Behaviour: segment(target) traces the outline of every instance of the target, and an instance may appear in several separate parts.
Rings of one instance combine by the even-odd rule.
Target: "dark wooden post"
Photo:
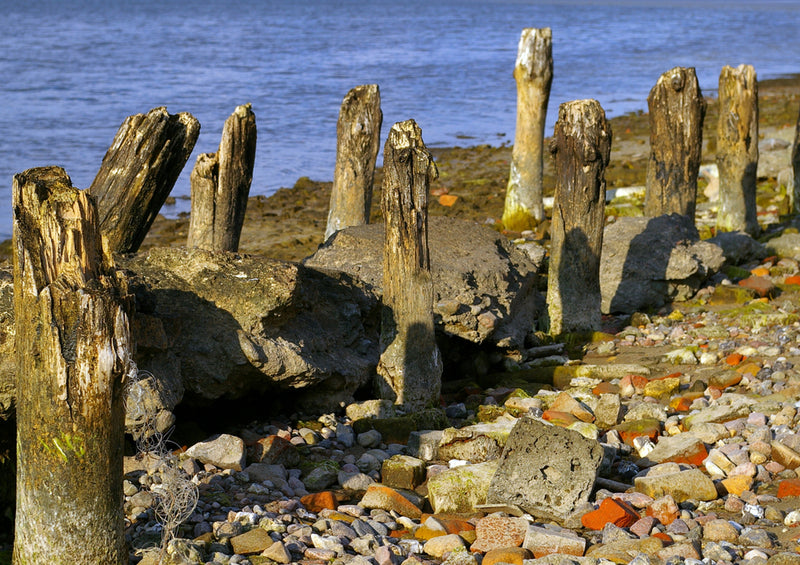
[[[122,564],[129,562],[124,547],[122,501],[124,412],[122,391],[131,352],[125,282],[115,277],[110,252],[102,245],[96,208],[91,195],[72,187],[70,179],[60,167],[31,169],[13,177],[13,227],[17,378],[17,496],[14,563],[44,565],[86,563]]]
[[[250,104],[239,105],[225,122],[218,152],[199,155],[191,175],[191,189],[192,205],[187,246],[216,251],[237,252],[251,184],[257,141],[256,119]]]
[[[644,214],[650,216],[676,213],[688,216],[694,221],[697,189],[697,180],[701,159],[703,123],[706,107],[694,69],[677,67],[662,74],[648,96],[650,135],[650,156],[648,164]]]
[[[421,137],[421,130],[412,119],[394,125],[390,131],[384,150],[384,178],[382,194],[382,208],[385,224],[385,240],[383,270],[383,300],[381,338],[381,353],[378,369],[378,388],[381,396],[409,409],[419,409],[437,405],[441,386],[442,363],[435,340],[433,316],[433,293],[428,244],[427,223],[428,192],[430,181],[438,176],[436,167]]]
[[[601,297],[599,281],[599,269],[603,235],[606,185],[603,173],[609,161],[612,133],[603,109],[596,100],[581,100],[561,104],[551,149],[555,156],[556,182],[551,232],[552,237],[548,279],[547,299],[551,334],[558,335],[562,333],[595,331],[599,329],[601,317]]]
[[[756,197],[756,178],[758,158],[758,96],[756,72],[751,65],[741,65],[736,69],[726,66],[722,69],[719,80],[719,118],[717,130],[717,163],[719,171],[720,203],[716,226],[719,231],[743,231],[756,236],[760,230],[757,220]]]
[[[325,241],[337,231],[349,226],[368,224],[371,206],[375,165],[380,143],[380,134],[382,119],[380,92],[377,84],[358,86],[349,91],[342,103],[337,124],[337,153],[332,192],[325,236]]]
[[[158,107],[147,113],[129,116],[120,127],[89,190],[96,200],[102,233],[108,238],[111,251],[115,253],[125,253],[137,251],[192,152],[198,136],[200,127],[199,123],[190,113],[168,114],[165,107]]]
[[[521,33],[514,73],[517,86],[517,114],[515,139],[502,221],[506,229],[520,231],[533,228],[536,224],[544,219],[543,196],[543,141],[548,102],[553,75],[552,36],[550,28],[535,29],[527,28]]]
[[[792,193],[793,197],[793,212],[796,214],[800,214],[800,113],[798,113],[798,117],[792,151],[793,185]]]

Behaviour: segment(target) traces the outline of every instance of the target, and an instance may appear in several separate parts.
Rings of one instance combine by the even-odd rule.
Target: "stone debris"
[[[352,403],[339,413],[254,423],[211,442],[200,442],[178,456],[200,493],[197,506],[167,548],[170,562],[211,565],[293,563],[308,565],[423,565],[656,564],[800,563],[800,404],[800,269],[794,259],[765,256],[754,242],[738,236],[721,239],[729,265],[691,301],[633,315],[605,318],[609,328],[583,348],[581,360],[555,366],[530,363],[554,355],[567,357],[568,348],[533,343],[510,360],[508,378],[487,389],[470,382],[444,388],[440,413],[406,415],[384,400]],[[156,519],[159,466],[129,459],[123,489],[131,563],[154,561],[142,549],[160,545],[160,526]],[[763,296],[737,283],[754,277],[767,280],[774,289]],[[733,245],[750,247],[737,255]]]

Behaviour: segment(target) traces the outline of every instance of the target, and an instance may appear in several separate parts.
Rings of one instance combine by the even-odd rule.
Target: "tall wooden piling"
[[[350,226],[368,224],[370,215],[375,165],[380,145],[380,134],[382,119],[380,92],[377,84],[357,86],[348,92],[342,103],[337,124],[337,143],[336,162],[327,225],[324,238],[326,240],[337,231]]]
[[[798,116],[792,150],[793,186],[792,190],[793,198],[793,213],[800,214],[800,113],[798,113]]]
[[[190,178],[192,204],[187,246],[216,251],[237,252],[245,215],[254,166],[257,138],[256,118],[249,103],[237,107],[225,122],[218,151],[199,155]]]
[[[422,139],[421,130],[413,119],[393,125],[384,148],[384,178],[382,194],[382,209],[385,225],[382,323],[380,341],[382,350],[378,367],[378,386],[380,397],[390,399],[408,409],[420,409],[437,405],[441,386],[442,365],[439,351],[435,341],[433,314],[433,292],[428,243],[428,194],[430,181],[438,176],[434,162]]]
[[[560,106],[551,149],[555,156],[556,181],[551,233],[552,237],[548,277],[547,300],[551,334],[558,335],[563,333],[595,331],[599,329],[601,318],[601,297],[599,279],[600,259],[603,235],[606,185],[604,175],[605,169],[609,162],[612,135],[610,125],[600,104],[595,100],[580,100],[565,103]]]
[[[756,72],[751,65],[741,65],[735,69],[726,65],[722,70],[719,79],[719,119],[717,129],[717,163],[719,171],[720,203],[716,226],[719,231],[743,231],[756,236],[759,231],[756,204],[756,178],[758,158],[758,96]]]
[[[189,113],[169,114],[163,106],[146,113],[129,116],[120,127],[89,190],[97,202],[101,231],[108,239],[111,251],[117,253],[127,253],[137,251],[185,165],[195,145],[200,129],[200,123]]]
[[[648,163],[644,213],[647,217],[675,213],[686,215],[694,221],[697,189],[697,180],[701,159],[703,122],[706,108],[694,68],[676,67],[662,74],[648,96],[650,135],[650,155]]]
[[[502,220],[506,229],[520,231],[533,228],[536,224],[544,219],[543,196],[543,141],[548,102],[553,75],[552,36],[550,28],[526,28],[522,32],[519,42],[514,74],[517,86],[517,114],[515,138]]]
[[[72,188],[70,178],[58,166],[28,170],[13,177],[14,302],[16,322],[17,404],[17,493],[14,563],[36,565],[88,563],[125,564],[129,561],[124,545],[122,503],[124,419],[123,382],[129,368],[131,348],[127,310],[130,303],[124,280],[116,278],[109,249],[102,244],[96,207],[89,193]]]

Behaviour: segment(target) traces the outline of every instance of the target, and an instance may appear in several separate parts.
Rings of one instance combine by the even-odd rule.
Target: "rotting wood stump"
[[[719,173],[719,186],[720,202],[716,225],[719,231],[743,231],[753,236],[758,235],[760,229],[757,220],[756,195],[756,181],[758,158],[758,94],[756,73],[752,65],[741,65],[735,69],[729,66],[723,67],[719,80],[719,118],[717,128],[717,162]]]
[[[380,134],[382,122],[381,99],[378,84],[357,86],[349,91],[342,103],[337,124],[337,148],[335,169],[327,223],[324,239],[326,240],[337,231],[351,226],[368,224],[370,216],[375,165],[380,145]]]
[[[515,138],[502,220],[505,229],[516,231],[531,229],[544,219],[543,196],[543,146],[546,115],[553,75],[552,38],[551,28],[526,28],[522,32],[519,42],[514,74],[517,86],[517,113]]]
[[[694,221],[696,204],[697,180],[701,160],[703,123],[706,107],[694,68],[676,67],[662,74],[648,96],[650,135],[650,156],[648,161],[644,214],[652,217],[674,213],[688,216]]]
[[[191,211],[187,246],[213,251],[237,252],[251,185],[256,151],[257,137],[256,118],[249,103],[237,107],[225,122],[218,152],[199,154],[191,174]]]
[[[17,378],[17,491],[14,563],[47,565],[85,563],[121,564],[129,562],[123,537],[122,490],[124,421],[123,383],[132,366],[128,314],[130,303],[125,280],[116,276],[110,253],[101,236],[95,202],[88,192],[75,189],[63,168],[34,168],[13,177],[13,203],[14,287]]]
[[[793,201],[793,205],[792,209],[795,214],[800,214],[800,112],[798,112],[798,116],[792,150],[793,185],[792,191]]]
[[[137,251],[178,178],[196,143],[200,128],[199,123],[190,113],[168,114],[165,107],[158,107],[145,114],[138,114],[127,117],[117,132],[113,142],[104,157],[100,168],[89,189],[90,194],[96,199],[101,231],[107,237],[111,251],[115,253],[128,253]]]
[[[603,231],[605,223],[605,169],[609,162],[612,135],[610,125],[600,104],[595,100],[580,100],[564,103],[560,107],[551,148],[555,158],[556,182],[551,231],[551,249],[548,278],[547,297],[550,333],[556,335],[568,332],[590,332],[600,329],[601,313],[601,297],[599,273]]]
[[[385,224],[385,238],[383,272],[383,299],[380,344],[382,351],[377,369],[379,395],[412,411],[438,405],[441,386],[442,362],[435,338],[433,314],[433,291],[428,242],[428,194],[430,181],[438,175],[433,159],[423,142],[419,126],[412,119],[394,125],[390,131],[384,149],[384,178],[382,194],[382,208]]]

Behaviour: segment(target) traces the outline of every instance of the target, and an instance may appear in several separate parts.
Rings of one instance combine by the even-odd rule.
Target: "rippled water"
[[[126,116],[166,104],[170,112],[190,111],[203,125],[196,149],[172,194],[189,195],[189,173],[198,152],[216,151],[223,122],[236,105],[250,101],[256,114],[259,140],[251,194],[269,194],[305,175],[320,180],[333,178],[336,120],[343,95],[356,84],[379,83],[381,90],[385,132],[395,122],[413,117],[421,125],[426,143],[433,146],[489,144],[498,145],[514,139],[515,86],[512,74],[519,34],[523,27],[552,27],[555,68],[547,126],[551,131],[560,102],[581,98],[597,98],[610,116],[646,108],[646,95],[661,73],[676,65],[696,67],[704,93],[714,91],[722,64],[753,63],[761,79],[800,72],[800,3],[793,1],[590,1],[395,1],[299,0],[248,2],[233,0],[137,0],[33,0],[23,3],[0,0],[0,164],[0,239],[10,237],[10,187],[13,174],[30,167],[56,164],[65,167],[77,187],[88,187],[115,132]],[[164,209],[168,215],[188,208],[188,203],[179,200],[179,205]]]

